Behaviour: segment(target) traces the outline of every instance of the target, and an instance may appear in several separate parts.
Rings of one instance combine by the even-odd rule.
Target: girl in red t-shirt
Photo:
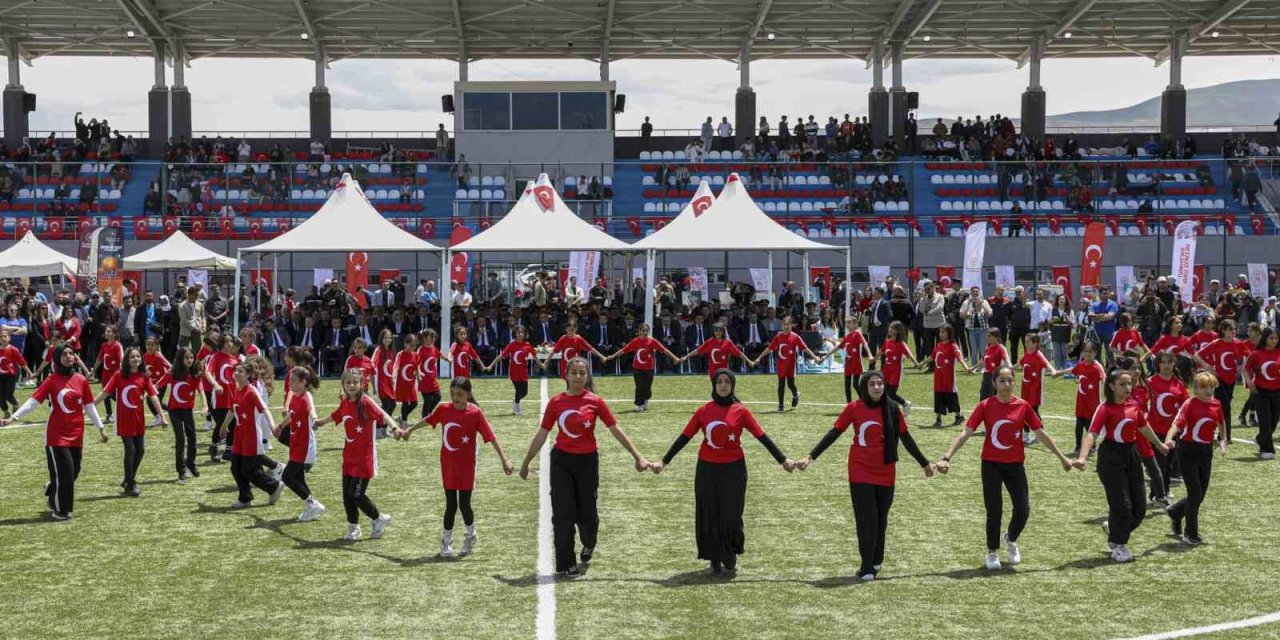
[[[778,412],[783,412],[784,384],[792,393],[791,407],[797,407],[800,398],[795,381],[796,370],[801,351],[811,359],[818,360],[817,356],[811,351],[798,334],[793,333],[791,316],[783,316],[780,332],[776,334],[755,360],[747,360],[751,369],[768,354],[776,350],[778,354],[775,366],[778,381],[777,388]]]
[[[853,386],[864,369],[863,358],[873,358],[868,341],[858,328],[857,320],[849,319],[845,321],[845,333],[841,341],[834,349],[844,351],[844,359],[843,368],[846,403],[853,401]]]
[[[116,327],[108,326],[103,329],[103,341],[99,349],[98,356],[93,368],[99,370],[99,381],[104,384],[117,373],[122,365],[124,352],[123,347],[117,338]],[[105,410],[104,421],[108,423],[113,422],[114,404],[114,398],[107,397],[104,404]]]
[[[511,475],[514,469],[480,407],[475,404],[471,391],[471,382],[468,378],[456,377],[450,382],[450,402],[440,404],[428,415],[415,424],[396,432],[396,438],[407,440],[420,426],[442,427],[440,457],[441,473],[445,495],[444,525],[440,556],[453,557],[452,537],[456,513],[461,510],[466,534],[459,554],[465,556],[472,552],[477,539],[471,502],[471,497],[474,490],[479,444],[481,440],[492,444],[507,475]]]
[[[402,426],[408,423],[408,419],[418,403],[417,377],[419,373],[417,355],[417,334],[409,333],[403,337],[403,349],[396,354],[394,367],[395,377],[395,401],[400,403],[400,420],[398,424]],[[384,411],[393,412],[384,406]]]
[[[682,360],[677,357],[660,342],[650,336],[650,326],[646,323],[641,323],[638,328],[637,337],[631,340],[617,351],[604,359],[606,363],[627,353],[635,353],[632,364],[633,376],[635,386],[634,403],[636,412],[647,411],[647,404],[652,396],[652,385],[656,368],[656,355],[661,352],[677,364]],[[717,324],[716,333],[721,333],[719,329],[722,325]]]
[[[1075,448],[1068,457],[1074,457],[1080,454],[1083,437],[1099,404],[1102,392],[1102,383],[1107,374],[1097,359],[1099,344],[1091,340],[1085,340],[1081,347],[1079,361],[1070,369],[1055,370],[1050,377],[1060,377],[1070,374],[1076,378],[1078,385],[1077,393],[1075,397]]]
[[[881,361],[886,388],[886,395],[892,400],[902,406],[904,412],[908,414],[913,404],[900,396],[898,392],[901,382],[902,371],[906,361],[910,361],[914,367],[919,367],[919,363],[907,344],[907,329],[903,323],[896,321],[889,325],[885,341],[876,355],[876,359]]]
[[[1145,439],[1139,438],[1135,444],[1148,479],[1148,504],[1157,503],[1166,508],[1169,503],[1167,496],[1167,483],[1162,474],[1162,460],[1165,456],[1157,453]],[[1116,368],[1129,372],[1134,384],[1130,397],[1130,402],[1138,407],[1150,426],[1151,387],[1143,371],[1140,359],[1133,356],[1124,356],[1116,359]]]
[[[1186,497],[1169,507],[1166,511],[1170,518],[1173,535],[1181,537],[1185,543],[1194,546],[1202,543],[1199,530],[1199,511],[1205,497],[1211,474],[1214,442],[1225,457],[1227,441],[1225,426],[1226,417],[1222,412],[1221,404],[1214,396],[1214,390],[1220,381],[1211,373],[1200,372],[1193,380],[1194,396],[1183,404],[1172,427],[1164,440],[1166,446],[1177,451]],[[1185,518],[1185,538],[1183,526]]]
[[[548,458],[539,463],[549,467],[553,534],[555,550],[555,571],[563,577],[573,578],[582,575],[575,561],[575,529],[583,544],[581,562],[590,563],[597,540],[598,518],[596,502],[599,477],[599,459],[595,435],[595,424],[598,418],[633,457],[637,471],[642,472],[650,468],[650,463],[640,454],[631,440],[618,424],[604,399],[594,394],[592,380],[587,361],[584,357],[575,357],[567,363],[566,376],[567,390],[548,401],[540,426],[533,437],[520,470],[520,478],[527,479],[531,462],[542,448],[553,426],[560,430]]]
[[[145,344],[146,351],[143,355],[143,361],[146,372],[157,391],[157,398],[163,403],[166,392],[166,388],[162,381],[172,366],[160,351],[160,340],[156,335],[146,339]],[[153,413],[154,419],[150,426],[161,426],[161,413]]]
[[[144,369],[142,355],[137,347],[130,347],[124,351],[120,367],[104,384],[98,396],[94,399],[94,403],[113,398],[119,401],[120,409],[115,431],[124,446],[124,478],[120,486],[126,495],[137,497],[141,494],[136,481],[136,475],[145,453],[146,412],[142,406],[144,402],[159,412],[161,408],[155,388]]]
[[[312,392],[319,388],[319,377],[308,367],[293,367],[285,376],[290,382],[291,397],[285,406],[284,421],[275,428],[275,435],[278,439],[287,428],[289,456],[280,480],[304,502],[303,510],[298,518],[299,522],[313,521],[326,511],[325,506],[315,499],[306,481],[305,474],[310,470],[316,459],[315,425],[317,418]]]
[[[396,379],[398,375],[395,367],[396,351],[394,345],[394,336],[389,329],[384,329],[378,333],[378,345],[374,350],[371,358],[375,371],[375,390],[383,413],[390,415],[394,412],[396,401]],[[378,426],[378,437],[384,437],[387,424]]]
[[[418,366],[418,390],[421,398],[422,410],[421,417],[425,417],[430,414],[441,401],[441,396],[439,382],[439,370],[440,352],[437,345],[438,335],[434,329],[426,328],[419,333]]]
[[[342,477],[343,501],[348,523],[348,530],[342,541],[351,542],[359,540],[362,534],[359,519],[361,512],[372,520],[371,540],[381,538],[392,517],[380,511],[367,494],[369,482],[377,475],[378,461],[376,442],[376,424],[395,425],[394,419],[370,397],[364,394],[362,376],[357,370],[345,370],[342,375],[339,406],[328,416],[317,420],[314,426],[318,428],[331,423],[335,424],[345,440],[342,458]]]
[[[1147,413],[1148,423],[1156,434],[1163,439],[1171,428],[1178,410],[1189,396],[1186,382],[1177,376],[1177,356],[1167,350],[1156,354],[1155,359],[1156,375],[1149,378],[1147,383],[1150,393],[1149,407]],[[1172,477],[1177,469],[1176,456],[1158,456],[1157,461],[1163,481],[1164,495],[1168,496]]]
[[[513,415],[521,415],[521,401],[528,395],[529,375],[529,366],[531,362],[535,363],[545,372],[546,366],[537,356],[537,352],[527,340],[526,331],[523,326],[517,325],[514,331],[514,338],[495,357],[493,361],[484,367],[485,371],[491,371],[499,360],[509,359],[508,375],[514,389],[513,410]]]
[[[938,342],[929,357],[934,364],[933,378],[934,386],[934,404],[935,420],[933,427],[942,428],[942,417],[948,413],[955,413],[955,418],[952,426],[957,426],[963,423],[964,417],[961,411],[958,395],[955,373],[955,367],[958,363],[969,374],[975,373],[976,369],[965,362],[961,348],[954,340],[954,331],[950,325],[943,325],[939,330]]]
[[[650,465],[655,474],[659,474],[697,433],[702,432],[703,441],[699,450],[694,482],[695,504],[695,537],[699,560],[709,561],[712,575],[736,572],[737,558],[744,552],[745,534],[743,518],[747,485],[747,469],[741,441],[744,431],[755,437],[787,472],[794,470],[795,462],[787,458],[768,436],[752,414],[735,396],[736,377],[729,369],[722,369],[714,376],[712,400],[696,410],[660,462]]]
[[[372,359],[367,355],[369,346],[362,337],[357,337],[352,341],[348,357],[344,363],[343,370],[352,369],[360,369],[362,378],[363,390],[367,392],[371,381],[375,378],[376,372]]]
[[[1280,418],[1280,335],[1272,327],[1263,327],[1260,332],[1253,351],[1247,358],[1244,366],[1245,380],[1248,387],[1254,392],[1259,431],[1256,440],[1259,446],[1259,457],[1265,460],[1274,459],[1275,452],[1273,436],[1277,423]]]
[[[919,449],[908,430],[906,420],[900,406],[888,396],[883,371],[868,371],[859,378],[858,399],[846,405],[831,429],[807,456],[797,461],[796,466],[803,471],[852,426],[853,435],[848,457],[848,477],[861,562],[857,575],[860,580],[874,580],[883,564],[888,514],[894,499],[899,441],[922,468],[926,477],[933,477],[936,468]]]
[[[1231,411],[1234,392],[1240,369],[1245,360],[1243,343],[1236,339],[1237,327],[1235,321],[1228,319],[1221,319],[1217,325],[1219,337],[1199,349],[1194,356],[1195,363],[1200,367],[1216,374],[1220,384],[1215,389],[1215,396],[1220,402],[1227,421],[1226,426],[1228,443],[1231,438]]]
[[[1006,547],[1008,565],[1018,565],[1021,560],[1018,539],[1029,518],[1030,508],[1025,462],[1023,431],[1029,431],[1056,455],[1065,472],[1071,470],[1072,463],[1059,449],[1051,437],[1043,431],[1041,419],[1029,402],[1013,395],[1014,371],[1013,366],[1001,365],[993,376],[997,394],[980,402],[972,412],[965,428],[952,444],[945,455],[937,464],[938,470],[945,474],[950,469],[952,457],[980,427],[985,434],[981,456],[981,473],[986,516],[987,570],[1001,569],[998,551],[1001,540],[1002,512],[1002,489],[1008,492],[1013,508],[1013,514],[1003,541]]]
[[[7,416],[20,405],[15,399],[15,390],[17,385],[19,372],[24,372],[28,378],[34,378],[20,350],[10,344],[11,339],[8,328],[0,328],[0,412]]]
[[[203,403],[204,399],[200,389],[203,379],[203,370],[188,346],[178,347],[174,363],[161,379],[161,385],[171,389],[167,402],[170,421],[173,427],[174,438],[175,464],[179,483],[184,483],[189,475],[193,477],[201,476],[195,462],[196,450],[195,407],[198,399]]]
[[[253,499],[252,487],[256,487],[269,495],[269,504],[275,505],[284,489],[283,483],[264,471],[263,457],[266,448],[257,426],[258,416],[262,415],[274,433],[276,431],[274,419],[266,403],[250,380],[251,368],[248,364],[240,363],[234,365],[232,386],[224,391],[229,397],[230,408],[225,412],[223,428],[230,430],[232,439],[230,460],[232,475],[238,488],[238,496],[231,508],[243,508],[249,506]],[[233,336],[226,335],[225,340],[239,340]],[[225,423],[236,422],[233,430]]]
[[[992,328],[987,331],[985,351],[982,358],[983,366],[983,375],[980,390],[980,401],[995,395],[995,391],[993,379],[995,371],[1001,366],[1013,365],[1008,350],[1004,345],[1000,329]]]

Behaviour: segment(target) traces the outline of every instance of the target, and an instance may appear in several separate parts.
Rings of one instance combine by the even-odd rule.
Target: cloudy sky
[[[193,128],[199,131],[307,130],[308,93],[314,81],[314,64],[304,60],[205,59],[193,61],[185,76],[193,98]],[[335,131],[432,131],[441,121],[451,130],[453,118],[440,112],[440,95],[452,92],[457,63],[441,61],[352,60],[334,63],[328,73]],[[39,110],[31,115],[31,130],[70,129],[74,112],[108,119],[115,128],[127,131],[146,129],[146,93],[152,84],[154,69],[151,58],[78,58],[50,57],[21,68],[23,86],[39,96]],[[628,99],[626,112],[618,117],[618,129],[635,129],[647,114],[657,128],[695,128],[704,117],[732,116],[738,73],[733,65],[719,61],[628,61],[614,64],[610,73]],[[762,61],[750,69],[760,112],[774,122],[779,115],[865,114],[872,73],[857,61]],[[1017,112],[1029,74],[1006,60],[926,60],[905,62],[904,79],[909,90],[920,92],[922,116]],[[1168,82],[1168,66],[1154,67],[1149,59],[1045,60],[1041,78],[1048,94],[1049,114],[1124,107],[1159,94]],[[598,80],[598,66],[586,61],[501,60],[471,63],[470,80]],[[1184,62],[1184,86],[1195,88],[1234,80],[1276,78],[1276,57],[1188,57]]]

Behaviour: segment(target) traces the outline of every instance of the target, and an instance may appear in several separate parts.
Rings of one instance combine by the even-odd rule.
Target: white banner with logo
[[[192,287],[198,284],[202,286],[207,297],[209,285],[208,282],[208,271],[204,269],[188,269],[187,276],[187,286]]]
[[[965,240],[963,276],[963,284],[965,288],[977,287],[982,290],[982,273],[985,257],[985,243],[988,231],[988,223],[985,221],[973,222],[966,231]]]
[[[1257,263],[1250,263],[1247,265],[1248,277],[1251,293],[1255,298],[1264,299],[1268,296],[1268,286],[1269,278],[1268,265]]]
[[[707,293],[707,272],[705,267],[689,267],[690,287],[691,291],[703,293]]]
[[[1010,265],[996,265],[994,268],[995,281],[996,285],[1010,292],[1016,285],[1014,271],[1014,266]]]
[[[1133,265],[1115,265],[1116,288],[1117,298],[1122,302],[1130,300],[1130,295],[1131,291],[1136,284],[1135,270]]]
[[[882,286],[887,278],[890,276],[890,266],[870,265],[868,268],[870,286],[874,288],[878,288]]]
[[[334,278],[334,270],[331,268],[315,268],[313,271],[313,285],[319,288],[323,288],[325,284]]]
[[[1179,224],[1175,229],[1172,258],[1173,274],[1179,289],[1181,299],[1184,304],[1192,304],[1194,292],[1195,258],[1197,236],[1196,231],[1197,223],[1191,219]]]
[[[766,294],[770,293],[769,288],[769,269],[765,268],[748,268],[753,286],[758,293]]]
[[[577,285],[582,288],[584,292],[588,291],[594,284],[600,268],[600,252],[594,251],[575,251],[570,253],[568,275],[576,278]]]

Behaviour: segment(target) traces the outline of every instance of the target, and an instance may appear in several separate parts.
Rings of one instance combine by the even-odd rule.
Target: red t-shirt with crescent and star
[[[1245,362],[1245,368],[1250,372],[1255,387],[1260,390],[1273,391],[1280,390],[1280,349],[1265,349],[1263,350],[1256,350],[1249,354]]]
[[[200,382],[202,378],[190,374],[184,380],[177,380],[172,377],[172,368],[169,372],[165,373],[159,384],[162,387],[170,387],[170,392],[166,402],[168,410],[194,409],[196,395],[200,390]]]
[[[30,397],[39,403],[50,402],[50,411],[46,427],[46,446],[79,448],[83,447],[84,417],[84,406],[93,403],[94,396],[87,379],[77,373],[67,376],[55,373],[46,378]]]
[[[470,342],[465,342],[461,343],[453,343],[450,348],[450,360],[453,364],[453,376],[460,377],[469,379],[471,375],[471,367],[473,362],[479,359],[479,355]]]
[[[893,339],[886,339],[882,347],[884,380],[886,385],[896,386],[900,385],[904,358],[909,352],[908,348],[904,342]]]
[[[355,369],[359,369],[362,373],[363,390],[367,391],[370,381],[375,377],[376,371],[372,360],[367,356],[358,356],[353,354],[348,357],[343,366],[343,370]],[[285,379],[287,384],[290,376],[286,374]]]
[[[841,349],[844,353],[843,376],[860,376],[863,372],[863,366],[862,355],[864,346],[868,345],[866,338],[859,330],[847,334],[842,339],[837,348]]]
[[[314,423],[311,417],[314,408],[313,399],[309,392],[292,395],[287,409],[289,436],[289,461],[304,464],[314,464],[316,457],[316,448],[314,436]]]
[[[1220,401],[1212,397],[1208,403],[1192,396],[1182,405],[1175,420],[1176,425],[1180,431],[1179,440],[1186,442],[1194,442],[1202,444],[1212,444],[1217,438],[1217,429],[1226,423]]]
[[[234,387],[233,376],[235,367],[239,362],[237,357],[218,350],[209,357],[208,365],[206,369],[214,378],[217,383],[212,390],[213,408],[220,409],[230,409],[232,404],[231,392]]]
[[[375,374],[375,389],[380,399],[395,399],[395,381],[396,377],[395,362],[395,353],[391,350],[380,346],[375,349],[371,358]]]
[[[376,446],[376,425],[381,419],[380,409],[375,401],[369,396],[362,394],[357,402],[344,397],[335,411],[330,414],[330,419],[341,428],[345,441],[343,452],[342,471],[343,475],[363,479],[370,479],[376,476],[378,464]],[[365,417],[360,418],[361,411]]]
[[[143,362],[148,376],[157,390],[163,388],[162,380],[170,370],[171,365],[165,357],[159,352],[152,353],[148,352],[143,354]]]
[[[758,440],[765,432],[748,409],[740,403],[735,403],[728,406],[721,406],[713,402],[708,402],[696,410],[687,423],[682,432],[685,437],[691,438],[700,431],[703,433],[703,441],[698,454],[699,460],[712,463],[729,463],[744,459],[744,454],[741,445],[742,432],[746,431]]]
[[[1222,339],[1217,339],[1201,348],[1197,353],[1199,357],[1209,363],[1214,369],[1215,374],[1223,384],[1234,385],[1237,380],[1239,368],[1245,358],[1245,342],[1234,339],[1229,342]]]
[[[573,358],[590,352],[592,348],[590,344],[580,335],[576,334],[572,336],[568,335],[561,336],[554,344],[552,350],[552,355],[559,353],[561,356],[559,363],[559,374],[563,379],[567,372],[567,362]]]
[[[935,393],[953,393],[957,392],[955,364],[963,359],[963,354],[959,346],[954,342],[938,342],[930,356],[935,365],[933,376],[933,389]]]
[[[1150,401],[1147,413],[1148,423],[1156,434],[1163,438],[1169,431],[1180,407],[1190,397],[1184,384],[1176,376],[1166,379],[1158,375],[1151,377],[1148,381],[1148,386],[1150,390]]]
[[[529,378],[529,358],[537,358],[537,352],[528,341],[512,341],[505,346],[501,353],[500,358],[510,359],[508,370],[509,380],[513,382],[527,382]]]
[[[1001,402],[997,396],[991,396],[981,401],[973,410],[966,422],[966,428],[972,432],[982,427],[985,433],[981,459],[984,461],[1022,464],[1025,459],[1024,442],[1022,434],[1023,427],[1036,432],[1044,427],[1032,404],[1015,396],[1008,402]]]
[[[555,396],[548,404],[540,426],[544,430],[550,431],[554,425],[559,428],[554,445],[556,449],[573,454],[588,454],[597,451],[597,446],[594,427],[597,419],[607,427],[615,426],[617,422],[604,399],[587,390],[576,396],[563,392]]]
[[[800,354],[804,349],[804,341],[797,332],[793,331],[789,333],[777,333],[769,343],[768,348],[778,352],[778,359],[774,366],[779,378],[794,378],[796,374],[796,360],[800,359]]]
[[[708,372],[713,378],[716,371],[725,368],[729,368],[731,356],[746,358],[738,347],[731,341],[727,339],[717,339],[713,337],[706,340],[693,352],[697,355],[706,355],[708,359]],[[781,370],[781,362],[778,369]],[[792,366],[794,367],[794,360]]]
[[[1102,386],[1106,374],[1101,364],[1096,361],[1089,363],[1080,360],[1071,370],[1071,374],[1076,377],[1078,384],[1075,406],[1075,418],[1091,418],[1101,401]]]
[[[264,400],[258,393],[254,385],[249,384],[242,388],[230,387],[232,408],[237,425],[234,431],[232,453],[244,456],[255,456],[265,454],[265,444],[257,428],[257,417],[259,413],[265,413],[269,410]]]
[[[459,409],[451,402],[439,403],[426,419],[426,423],[434,428],[442,426],[440,456],[441,473],[444,490],[472,491],[474,487],[479,441],[490,442],[495,438],[492,428],[480,407],[470,403],[463,409]]]
[[[440,393],[439,378],[439,362],[440,354],[438,348],[434,345],[420,346],[417,351],[418,363],[418,390],[422,393]]]
[[[896,478],[896,463],[884,463],[884,430],[882,409],[867,406],[861,399],[845,406],[833,426],[837,430],[843,432],[854,426],[848,458],[848,482],[870,484],[880,486],[894,486]],[[898,429],[900,434],[909,431],[902,412],[898,412]]]
[[[26,367],[27,363],[22,354],[17,348],[10,344],[0,351],[0,375],[12,376],[16,376],[20,367]]]
[[[117,410],[115,430],[117,436],[126,437],[144,435],[146,428],[146,413],[144,407],[148,397],[156,395],[156,390],[150,379],[141,371],[126,376],[119,372],[112,376],[103,387],[103,391],[113,396],[117,404]],[[135,389],[138,393],[134,394]]]
[[[1139,432],[1140,428],[1147,425],[1145,415],[1142,409],[1132,402],[1128,402],[1124,404],[1102,403],[1095,412],[1088,430],[1096,436],[1099,442],[1106,441],[1128,444],[1132,444],[1141,436]]]
[[[418,359],[416,351],[402,350],[396,355],[394,367],[396,377],[395,390],[395,400],[399,402],[416,402],[418,398],[416,388],[418,368]]]
[[[1026,401],[1033,407],[1040,407],[1043,403],[1043,383],[1044,373],[1049,367],[1049,362],[1041,351],[1025,353],[1019,363],[1022,373],[1021,398]]]

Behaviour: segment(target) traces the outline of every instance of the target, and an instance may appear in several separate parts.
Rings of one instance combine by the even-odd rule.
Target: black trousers
[[[554,448],[550,455],[550,487],[553,533],[556,558],[555,571],[560,572],[575,566],[575,528],[584,548],[596,547],[598,528],[597,493],[599,478],[599,457],[597,452],[586,454],[572,454]]]
[[[395,399],[380,397],[380,406],[385,413],[390,416],[394,416],[396,403]],[[389,427],[395,425],[380,425],[383,427]]]
[[[1008,344],[1010,355],[1010,362],[1015,363],[1019,362],[1019,354],[1025,337],[1029,332],[1025,329],[1011,329],[1008,336]]]
[[[511,381],[514,389],[514,395],[513,402],[518,403],[528,396],[529,389],[529,385],[528,381]]]
[[[238,501],[246,504],[252,501],[253,497],[252,488],[256,487],[269,494],[273,494],[278,488],[278,483],[274,478],[263,471],[262,455],[245,455],[231,454],[231,470],[238,489]]]
[[[875,573],[875,567],[883,563],[888,516],[894,497],[894,487],[875,485],[864,483],[849,483],[861,564],[858,574]]]
[[[1259,447],[1260,453],[1275,453],[1273,436],[1280,416],[1280,390],[1267,390],[1259,389],[1255,395],[1255,408],[1258,418],[1259,432],[1255,439]]]
[[[744,552],[745,534],[743,516],[748,475],[745,459],[729,463],[715,463],[699,460],[696,465],[694,491],[695,495],[695,531],[698,559],[721,563],[731,568],[736,567],[736,557]]]
[[[1077,416],[1075,420],[1075,451],[1079,452],[1082,446],[1083,433],[1088,430],[1091,422],[1091,418]]]
[[[899,404],[904,406],[907,404],[906,400],[899,395],[898,390],[901,385],[895,385],[885,384],[885,397],[893,400]]]
[[[174,435],[175,467],[177,472],[195,468],[196,444],[196,435],[193,409],[170,409],[169,413]]]
[[[1162,461],[1165,457],[1156,450],[1152,458],[1140,457],[1147,476],[1148,482],[1148,498],[1157,499],[1165,499],[1168,493],[1167,478],[1164,476],[1162,468]]]
[[[20,405],[16,399],[15,394],[17,379],[17,375],[0,375],[0,410],[7,414],[17,409]]]
[[[358,524],[361,511],[372,520],[380,517],[379,510],[367,495],[367,490],[370,480],[369,478],[359,478],[343,475],[342,481],[343,497],[343,502],[348,524]]]
[[[453,531],[456,513],[461,510],[464,525],[471,526],[474,522],[474,515],[471,504],[472,491],[466,490],[445,490],[445,497],[446,501],[443,526],[445,531]]]
[[[1184,441],[1180,441],[1176,449],[1182,473],[1186,497],[1169,507],[1169,515],[1176,519],[1186,518],[1184,532],[1188,537],[1199,537],[1198,519],[1199,511],[1209,486],[1212,468],[1214,445]]]
[[[74,506],[74,486],[80,472],[81,467],[82,449],[78,447],[58,447],[46,446],[46,458],[49,474],[49,483],[46,489],[46,496],[53,512],[71,514]]]
[[[422,403],[422,417],[427,417],[436,407],[441,402],[442,394],[438,391],[434,392],[420,392]]]
[[[227,428],[227,433],[222,433],[223,429],[222,424],[227,414],[228,409],[222,409],[214,408],[210,410],[210,415],[214,428],[212,432],[212,439],[210,447],[210,452],[211,456],[217,454],[217,447],[219,443],[223,438],[227,439],[228,447],[230,444],[230,431],[234,426],[234,419]]]
[[[157,387],[157,402],[163,406],[164,398],[167,388],[167,387]],[[159,415],[155,408],[149,403],[147,403],[150,412],[152,416]]]
[[[1105,441],[1099,446],[1096,465],[1099,478],[1103,485],[1108,505],[1109,542],[1116,544],[1127,544],[1131,533],[1140,526],[1145,516],[1146,504],[1143,498],[1143,474],[1135,445]]]
[[[918,354],[931,354],[936,346],[939,332],[939,328],[922,328],[916,333],[919,337],[920,348],[915,352]]]
[[[1226,437],[1230,441],[1233,422],[1232,403],[1234,392],[1234,384],[1229,385],[1220,380],[1220,384],[1215,388],[1214,396],[1220,401],[1225,421]]]
[[[652,387],[654,378],[654,374],[653,370],[644,370],[636,369],[632,371],[635,384],[635,394],[634,405],[640,406],[648,402],[652,397]]]
[[[283,483],[296,495],[301,499],[305,501],[311,498],[312,494],[306,481],[305,475],[310,465],[301,462],[287,461],[282,477]]]
[[[1017,541],[1029,518],[1030,512],[1028,484],[1024,464],[983,461],[981,465],[981,472],[984,504],[986,512],[986,541],[989,552],[999,550],[1003,511],[1002,488],[1008,491],[1013,511],[1008,528],[1008,538],[1012,543]]]
[[[844,390],[847,404],[853,401],[853,388],[857,376],[845,375],[844,378]]]
[[[145,436],[140,435],[136,436],[121,436],[124,452],[123,462],[124,468],[124,484],[126,489],[133,489],[136,485],[136,473],[145,454]]]
[[[401,422],[407,422],[409,417],[418,404],[415,400],[414,402],[405,402],[401,403],[401,407],[400,416]]]
[[[959,401],[958,393],[954,392],[938,392],[934,391],[934,413],[940,416],[952,413],[960,415],[961,411]]]
[[[979,401],[984,400],[994,395],[995,395],[994,382],[994,378],[992,373],[983,372],[982,376],[980,390],[980,397]]]
[[[793,397],[798,396],[798,391],[796,385],[794,376],[789,377],[779,377],[777,384],[777,395],[779,407],[783,405],[784,391],[785,388],[789,388]]]

